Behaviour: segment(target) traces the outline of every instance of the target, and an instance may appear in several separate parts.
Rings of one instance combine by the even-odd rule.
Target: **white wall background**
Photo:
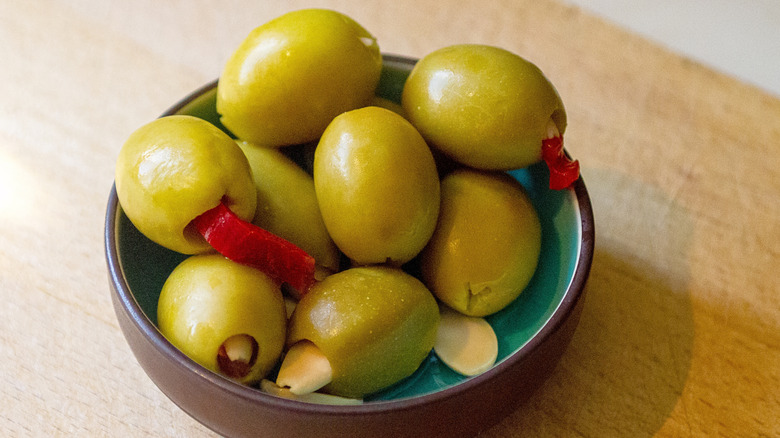
[[[661,44],[684,56],[691,58],[721,72],[734,76],[747,83],[757,86],[780,98],[780,0],[567,0],[563,0],[569,3]]]

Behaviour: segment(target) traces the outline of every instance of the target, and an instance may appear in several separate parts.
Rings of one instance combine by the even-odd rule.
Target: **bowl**
[[[138,232],[122,211],[113,187],[108,203],[105,226],[105,249],[113,304],[120,327],[138,362],[158,388],[178,406],[203,425],[224,436],[316,437],[462,437],[473,436],[496,423],[520,406],[548,377],[570,341],[579,320],[594,248],[594,224],[590,200],[582,177],[567,190],[555,191],[548,189],[548,172],[542,163],[510,172],[526,189],[539,214],[542,226],[542,249],[538,268],[526,290],[510,306],[487,318],[500,339],[497,364],[483,374],[469,378],[453,373],[431,353],[415,374],[393,386],[369,397],[360,405],[343,406],[312,404],[272,396],[252,387],[243,386],[198,365],[169,343],[156,327],[156,305],[161,287],[170,272],[186,256],[161,248]],[[188,114],[203,118],[221,127],[215,108],[216,85],[215,81],[195,91],[162,115]],[[377,95],[399,102],[404,82],[416,61],[405,57],[384,55],[384,64]]]

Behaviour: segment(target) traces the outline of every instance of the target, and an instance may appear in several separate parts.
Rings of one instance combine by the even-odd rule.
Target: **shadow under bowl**
[[[496,332],[499,342],[498,361],[488,372],[470,378],[455,374],[431,353],[414,375],[395,385],[367,398],[362,405],[344,406],[313,404],[280,398],[237,383],[201,367],[168,342],[156,327],[156,306],[161,288],[168,275],[186,256],[165,249],[150,241],[138,231],[123,213],[114,188],[110,194],[105,221],[105,249],[113,304],[120,327],[136,359],[154,383],[178,406],[202,424],[224,436],[316,437],[470,437],[497,423],[527,399],[548,377],[569,343],[578,323],[594,249],[594,223],[590,200],[582,177],[567,190],[553,191],[547,187],[549,174],[542,163],[510,172],[525,188],[538,212],[542,226],[542,249],[537,271],[526,289],[515,302],[487,319]],[[188,114],[203,118],[222,128],[215,107],[216,85],[215,81],[190,94],[162,115]],[[404,82],[416,60],[385,54],[384,66],[377,95],[399,103]]]

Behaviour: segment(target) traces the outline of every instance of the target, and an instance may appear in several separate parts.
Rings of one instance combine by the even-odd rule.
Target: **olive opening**
[[[223,342],[218,349],[217,358],[217,363],[220,371],[229,378],[239,379],[248,375],[255,364],[259,353],[259,346],[256,340],[252,336],[245,334],[238,334],[230,337]]]
[[[197,218],[209,211],[207,210],[201,213],[189,222],[182,231],[184,239],[193,244],[199,246],[207,245],[205,246],[210,249],[211,246],[203,235],[198,229],[195,223]],[[230,209],[235,204],[224,194],[219,201]]]
[[[196,245],[200,246],[205,244],[208,245],[206,240],[198,230],[192,220],[191,222],[186,225],[182,233],[185,240],[190,243]]]

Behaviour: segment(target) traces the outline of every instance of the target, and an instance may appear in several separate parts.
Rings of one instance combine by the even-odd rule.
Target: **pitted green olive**
[[[358,398],[386,387],[412,374],[433,348],[439,320],[438,306],[432,294],[420,281],[396,268],[374,266],[349,269],[333,275],[314,285],[298,304],[291,318],[287,346],[304,340],[312,342],[325,355],[332,368],[332,380],[323,390],[337,395]]]
[[[319,9],[306,9],[288,13],[266,23],[252,31],[227,62],[218,83],[217,108],[223,124],[239,138],[264,146],[278,146],[304,143],[318,138],[332,119],[340,113],[366,105],[373,97],[380,76],[382,60],[376,39],[351,18],[335,11]]]
[[[559,94],[537,66],[519,56],[506,50],[490,46],[465,44],[442,48],[423,57],[415,66],[405,84],[402,95],[402,104],[410,121],[414,124],[429,143],[460,163],[481,169],[504,170],[525,167],[541,159],[542,141],[548,137],[548,125],[551,121],[562,135],[566,126],[566,114]]]
[[[277,149],[257,146],[246,142],[238,142],[249,162],[257,190],[257,208],[253,223],[295,244],[315,258],[317,265],[331,271],[339,270],[340,253],[330,237],[323,222],[316,196],[312,177],[290,159]]]
[[[143,126],[131,134],[120,151],[116,166],[116,192],[123,210],[135,226],[146,236],[155,242],[172,250],[187,254],[201,253],[210,249],[208,242],[187,227],[194,218],[224,201],[241,219],[250,220],[255,213],[257,197],[249,165],[245,156],[233,139],[208,122],[191,116],[177,115],[157,119]]]
[[[431,240],[421,255],[421,269],[424,282],[439,299],[454,309],[466,315],[483,316],[497,312],[513,301],[525,288],[535,272],[541,248],[541,225],[536,212],[522,186],[506,173],[459,169],[442,179],[442,201],[439,222]]]
[[[399,265],[412,259],[424,246],[433,232],[439,208],[439,180],[433,156],[425,141],[411,124],[395,112],[380,107],[366,107],[342,114],[333,120],[319,142],[314,157],[314,180],[316,193],[326,227],[337,246],[357,264],[389,263]]]
[[[278,361],[284,345],[287,318],[280,285],[258,270],[235,263],[217,254],[191,256],[176,267],[164,284],[159,299],[157,312],[159,329],[168,340],[189,357],[209,370],[224,374],[243,383],[253,383],[264,377]]]

